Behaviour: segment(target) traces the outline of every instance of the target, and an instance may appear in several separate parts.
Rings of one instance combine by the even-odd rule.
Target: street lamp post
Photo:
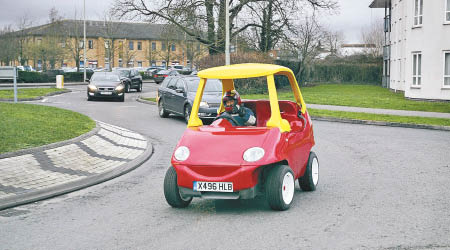
[[[83,30],[83,59],[84,77],[84,82],[86,82],[86,23],[85,6],[85,0],[84,0],[83,13],[84,17]]]
[[[230,37],[229,26],[230,28],[229,19],[229,0],[226,0],[225,3],[225,27],[226,31],[225,44],[225,65],[230,65],[230,49],[229,51],[230,45]]]

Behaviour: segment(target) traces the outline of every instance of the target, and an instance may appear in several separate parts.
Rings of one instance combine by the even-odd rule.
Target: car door
[[[174,109],[175,111],[181,114],[184,114],[184,105],[186,97],[186,89],[185,84],[183,79],[178,79],[177,83],[176,81],[175,92],[173,97],[173,101]]]
[[[171,111],[176,112],[177,112],[175,108],[174,102],[176,90],[176,84],[178,79],[177,78],[173,78],[171,77],[166,90],[165,104],[166,108]]]
[[[133,87],[137,87],[139,83],[139,79],[138,74],[139,74],[137,70],[133,69],[131,71],[132,77],[131,75],[132,79],[132,83]]]

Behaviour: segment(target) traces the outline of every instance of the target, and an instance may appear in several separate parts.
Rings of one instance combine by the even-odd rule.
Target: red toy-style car
[[[265,194],[270,207],[275,210],[285,210],[289,208],[294,196],[295,182],[297,178],[302,191],[315,191],[319,178],[319,164],[317,156],[311,150],[314,145],[313,127],[298,85],[291,70],[282,66],[266,64],[238,64],[207,69],[199,72],[200,82],[196,95],[188,125],[176,148],[171,160],[172,165],[167,171],[164,182],[164,194],[167,201],[172,207],[185,207],[189,205],[193,197],[217,199],[249,199],[261,194]],[[267,77],[269,100],[243,100],[244,105],[252,110],[256,118],[256,126],[233,126],[226,118],[219,115],[211,125],[205,126],[199,118],[198,113],[199,106],[207,79],[221,79],[223,87],[223,93],[234,89],[233,79],[251,78],[252,77]],[[296,101],[278,101],[275,85],[274,75],[282,75],[288,78]],[[224,110],[223,102],[217,113],[221,114]]]

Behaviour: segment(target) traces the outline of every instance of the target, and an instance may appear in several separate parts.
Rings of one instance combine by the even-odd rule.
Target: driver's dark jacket
[[[238,124],[235,125],[238,126],[251,126],[256,124],[256,119],[252,110],[248,108],[244,107],[241,106],[240,109],[245,109],[244,116],[239,116],[239,114],[231,114],[231,115]]]

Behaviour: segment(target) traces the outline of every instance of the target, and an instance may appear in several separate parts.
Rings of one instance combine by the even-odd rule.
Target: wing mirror
[[[184,93],[184,90],[180,88],[179,88],[175,90],[177,93]]]

